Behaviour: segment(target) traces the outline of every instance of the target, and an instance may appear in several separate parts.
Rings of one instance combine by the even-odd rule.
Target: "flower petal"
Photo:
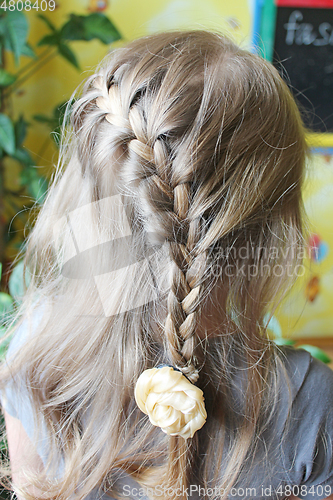
[[[154,374],[156,369],[150,369],[144,371],[140,376],[136,384],[134,393],[136,402],[140,409],[146,414],[146,401],[151,389],[152,381]]]
[[[157,369],[157,371],[154,375],[154,379],[153,383],[155,392],[167,392],[173,390],[174,387],[179,384],[180,381],[183,376],[182,373],[174,370],[170,367],[162,367],[164,368]]]

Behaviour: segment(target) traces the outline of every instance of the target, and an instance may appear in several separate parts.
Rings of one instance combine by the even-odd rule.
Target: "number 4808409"
[[[34,1],[28,0],[22,1],[24,0],[17,0],[15,3],[15,0],[5,0],[0,4],[0,9],[12,11],[16,10],[19,11],[29,11],[34,10],[39,11],[39,10],[43,11],[47,11],[47,10],[51,11],[55,10],[56,5],[54,0],[38,0]]]

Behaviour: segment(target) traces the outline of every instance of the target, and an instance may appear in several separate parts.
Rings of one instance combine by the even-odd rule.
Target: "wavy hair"
[[[273,422],[283,364],[266,332],[265,315],[274,308],[289,286],[300,258],[295,250],[302,245],[302,206],[301,189],[306,151],[304,130],[298,108],[288,88],[271,64],[238,46],[224,36],[203,31],[161,33],[140,39],[112,52],[85,84],[83,91],[70,110],[71,124],[68,134],[64,135],[59,166],[46,200],[27,243],[26,262],[32,279],[18,316],[25,319],[37,308],[43,320],[33,324],[33,332],[17,354],[1,367],[1,383],[3,387],[14,373],[24,379],[39,430],[44,425],[48,436],[47,476],[36,478],[43,499],[82,499],[97,485],[116,496],[113,485],[118,472],[124,470],[143,486],[185,487],[194,479],[204,486],[216,487],[223,492],[215,498],[225,498],[251,457],[265,429]],[[166,362],[177,367],[204,392],[208,417],[205,426],[190,439],[165,435],[135,406],[134,385],[143,370]],[[24,499],[35,498],[26,488],[15,486]],[[238,384],[240,372],[245,376],[245,384]]]

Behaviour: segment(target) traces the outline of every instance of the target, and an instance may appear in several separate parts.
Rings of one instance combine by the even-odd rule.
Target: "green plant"
[[[48,179],[37,171],[38,155],[31,154],[24,146],[28,127],[34,125],[26,120],[23,114],[15,118],[12,110],[11,99],[15,91],[22,88],[28,79],[32,76],[42,67],[56,57],[62,57],[75,68],[80,69],[78,59],[71,47],[71,42],[75,40],[87,41],[97,39],[104,44],[110,44],[120,39],[121,35],[110,19],[101,13],[82,15],[71,14],[66,22],[60,26],[55,26],[46,16],[39,14],[40,22],[45,24],[49,32],[38,41],[35,47],[28,44],[29,27],[26,15],[22,12],[7,9],[1,11],[0,16],[0,262],[4,262],[6,247],[13,236],[19,229],[16,225],[17,219],[21,219],[21,224],[26,225],[28,218],[27,214],[32,207],[43,202],[47,189]],[[5,182],[5,170],[9,161],[15,161],[19,166],[19,188],[15,190],[9,189]],[[58,127],[63,117],[63,106],[57,105],[52,118],[41,115],[36,115],[34,120],[46,122],[55,132],[54,138],[57,138]],[[14,73],[9,72],[7,53],[12,53],[18,70]],[[27,56],[32,60],[24,66],[20,66],[21,56]],[[24,208],[22,211],[22,197],[24,197]],[[44,50],[40,51],[39,47],[43,46]]]

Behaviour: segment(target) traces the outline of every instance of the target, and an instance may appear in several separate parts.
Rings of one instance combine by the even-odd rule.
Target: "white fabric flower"
[[[179,371],[174,370],[172,367],[165,366],[160,368],[154,368],[145,370],[140,376],[135,387],[135,396],[136,402],[141,411],[149,416],[150,422],[154,425],[159,427],[167,434],[174,436],[178,435],[186,439],[193,436],[197,430],[203,426],[207,417],[202,390],[193,384]]]

